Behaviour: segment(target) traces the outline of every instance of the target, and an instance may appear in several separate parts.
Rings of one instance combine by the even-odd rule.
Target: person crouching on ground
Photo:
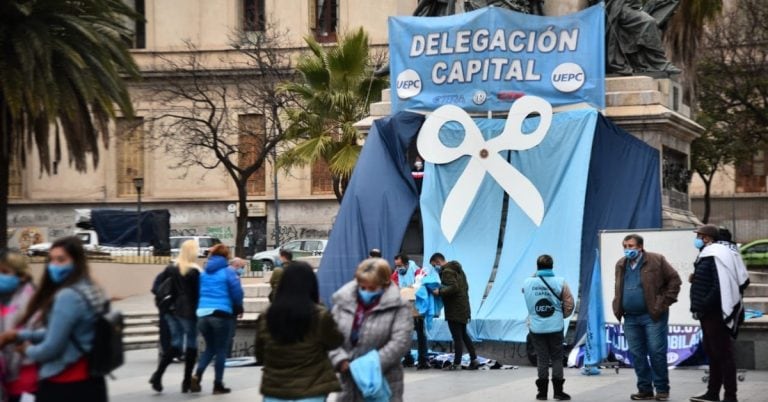
[[[398,402],[403,400],[403,371],[400,360],[410,345],[413,328],[412,309],[401,297],[398,287],[392,285],[390,267],[386,260],[378,258],[370,258],[363,261],[357,268],[354,280],[346,284],[333,295],[333,304],[332,314],[345,338],[342,346],[330,352],[329,356],[334,367],[341,373],[342,391],[338,400],[344,402],[364,400],[350,373],[350,362],[374,350],[378,351],[381,367],[381,372],[391,391],[391,401]]]
[[[264,364],[261,389],[265,402],[297,401],[316,402],[325,401],[329,393],[341,391],[340,385],[328,356],[328,352],[342,345],[344,337],[338,329],[333,318],[326,308],[320,304],[317,279],[310,265],[305,262],[292,262],[284,274],[275,299],[265,314],[261,315],[257,322],[256,356]]]
[[[200,297],[197,311],[198,323],[198,329],[205,341],[205,350],[200,356],[195,375],[191,379],[190,392],[201,392],[200,381],[206,368],[215,357],[215,374],[213,394],[225,394],[232,391],[224,387],[223,380],[225,365],[235,326],[235,317],[243,313],[243,290],[239,279],[234,271],[228,267],[229,247],[220,243],[211,249],[205,269],[200,278]]]
[[[570,396],[563,391],[563,385],[565,381],[563,374],[563,359],[564,319],[572,314],[574,307],[574,299],[564,278],[553,274],[553,258],[548,255],[541,255],[537,260],[537,271],[534,276],[526,279],[524,283],[523,292],[529,315],[529,324],[535,351],[537,355],[538,377],[536,381],[538,392],[536,396],[536,400],[547,400],[550,362],[552,367],[552,381],[554,392],[554,400],[571,400]]]

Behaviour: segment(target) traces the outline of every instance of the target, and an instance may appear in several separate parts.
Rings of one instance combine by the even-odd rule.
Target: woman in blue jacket
[[[55,241],[50,248],[48,261],[39,290],[31,300],[27,311],[21,320],[22,324],[39,315],[42,319],[45,327],[37,330],[8,331],[0,334],[0,344],[20,342],[19,350],[31,360],[39,364],[39,384],[36,402],[59,401],[83,401],[96,402],[107,401],[107,390],[104,376],[96,377],[90,376],[86,354],[92,349],[97,315],[107,307],[108,300],[104,293],[91,279],[81,240],[76,237],[67,237]]]
[[[243,292],[239,278],[234,270],[228,268],[229,248],[221,243],[210,250],[209,257],[204,270],[200,277],[200,291],[197,311],[198,323],[198,329],[205,341],[206,347],[200,357],[196,373],[192,377],[190,392],[201,392],[200,384],[203,373],[215,356],[215,374],[213,394],[225,394],[232,391],[224,387],[223,380],[224,369],[230,343],[235,327],[235,317],[241,315],[243,311]]]

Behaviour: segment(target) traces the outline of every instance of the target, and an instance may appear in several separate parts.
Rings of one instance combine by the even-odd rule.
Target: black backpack
[[[91,351],[87,353],[77,339],[72,335],[71,340],[77,349],[87,357],[89,370],[89,374],[94,377],[111,376],[111,372],[124,364],[124,347],[123,343],[124,321],[122,312],[111,310],[109,300],[102,306],[101,311],[97,310],[97,306],[93,306],[86,295],[80,290],[75,287],[70,287],[75,291],[89,304],[96,314],[96,319],[94,323],[94,336]]]
[[[175,304],[177,294],[176,290],[175,281],[173,275],[166,275],[165,279],[157,287],[155,295],[155,303],[159,311],[164,313],[172,311]]]

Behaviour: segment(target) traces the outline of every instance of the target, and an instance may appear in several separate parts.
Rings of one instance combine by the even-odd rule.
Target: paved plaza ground
[[[166,390],[161,394],[154,394],[147,382],[156,362],[156,350],[142,350],[127,352],[127,364],[116,372],[117,380],[108,382],[112,402],[139,401],[184,401],[213,402],[258,401],[262,400],[259,390],[261,375],[261,367],[228,368],[225,374],[225,384],[233,389],[233,393],[225,396],[211,396],[212,367],[207,371],[202,394],[180,394],[180,388],[182,367],[178,363],[169,367],[164,383]],[[514,370],[444,372],[440,370],[417,371],[408,368],[405,375],[405,401],[435,401],[458,402],[481,401],[534,401],[535,389],[534,384],[535,368],[527,366]],[[577,369],[567,369],[566,374],[566,391],[570,393],[574,400],[608,402],[629,401],[629,395],[634,389],[635,379],[632,370],[622,370],[617,374],[611,370],[604,370],[602,375],[588,377],[580,375]],[[701,378],[704,371],[686,369],[682,370],[671,370],[672,401],[687,401],[689,397],[705,390]],[[768,371],[747,372],[746,381],[739,383],[739,401],[768,402]]]

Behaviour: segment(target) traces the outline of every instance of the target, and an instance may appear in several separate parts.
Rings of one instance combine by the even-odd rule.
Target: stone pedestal
[[[702,224],[691,211],[690,201],[687,191],[687,179],[686,175],[690,168],[690,144],[703,131],[702,127],[690,119],[690,108],[682,102],[683,91],[679,84],[668,78],[659,79],[645,76],[632,76],[630,77],[610,77],[606,79],[606,108],[602,113],[624,129],[658,150],[661,156],[662,208],[664,228],[692,227]],[[371,105],[370,116],[362,120],[355,125],[362,133],[366,133],[375,119],[387,116],[391,113],[391,94],[389,89],[382,91],[382,100]],[[574,107],[555,108],[555,112],[573,108]],[[586,106],[582,104],[575,107]],[[502,117],[501,113],[496,115]]]

